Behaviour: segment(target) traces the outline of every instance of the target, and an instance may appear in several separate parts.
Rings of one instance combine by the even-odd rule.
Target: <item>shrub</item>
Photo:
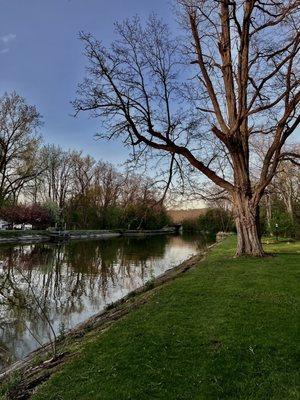
[[[39,229],[43,229],[51,225],[52,221],[52,218],[49,210],[38,204],[24,205],[13,205],[5,207],[0,210],[0,217],[6,221],[11,224],[31,224],[34,228]]]
[[[267,233],[273,233],[275,236],[277,232],[279,234],[278,235],[286,237],[294,237],[296,232],[296,227],[294,222],[290,216],[287,212],[282,212],[277,210],[273,214],[270,223],[270,232]]]
[[[162,228],[170,223],[170,219],[164,207],[156,206],[146,206],[143,204],[134,204],[124,209],[121,219],[121,227],[127,229],[158,229]]]
[[[198,233],[201,232],[200,223],[199,225],[199,220],[198,218],[196,219],[190,219],[183,221],[182,225],[183,227],[183,231],[188,232],[194,233]]]
[[[102,207],[96,204],[93,198],[81,197],[78,196],[70,201],[64,213],[64,217],[68,227],[79,229],[159,229],[171,223],[164,206],[145,204],[141,202],[134,203],[124,207],[118,204],[104,207]]]
[[[188,220],[183,222],[183,228],[185,231],[198,232],[203,232],[216,233],[219,231],[229,232],[230,231],[235,231],[235,226],[233,217],[231,212],[220,208],[216,208],[214,209],[208,209],[206,213],[202,215],[197,219],[193,220]]]
[[[45,210],[47,210],[50,216],[51,222],[54,225],[61,226],[65,223],[64,222],[61,216],[61,212],[58,205],[55,202],[49,201],[42,205]]]

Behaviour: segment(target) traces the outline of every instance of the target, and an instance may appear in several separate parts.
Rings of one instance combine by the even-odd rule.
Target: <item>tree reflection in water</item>
[[[204,245],[205,241],[189,237],[163,236],[154,236],[143,238],[118,238],[106,240],[72,242],[65,244],[53,244],[9,245],[0,247],[0,368],[16,359],[21,358],[44,343],[53,339],[63,327],[67,331],[92,315],[104,309],[106,305],[117,300],[155,276],[188,258]]]

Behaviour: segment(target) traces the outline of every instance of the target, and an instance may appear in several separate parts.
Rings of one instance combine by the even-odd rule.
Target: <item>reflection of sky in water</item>
[[[91,241],[71,242],[63,245],[45,244],[0,247],[0,352],[2,360],[0,366],[13,359],[19,359],[49,340],[51,336],[48,320],[57,334],[63,330],[67,331],[93,315],[103,310],[105,306],[121,298],[150,279],[185,260],[197,252],[199,241],[192,238],[183,238],[175,236],[157,236],[141,238],[122,238],[99,241]]]

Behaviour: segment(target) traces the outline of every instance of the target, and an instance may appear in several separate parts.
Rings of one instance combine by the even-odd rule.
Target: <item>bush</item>
[[[45,210],[47,210],[50,216],[51,222],[53,225],[62,226],[63,226],[64,222],[62,218],[61,217],[61,213],[59,207],[55,202],[49,201],[42,205]]]
[[[170,220],[164,207],[157,205],[146,205],[142,203],[131,204],[126,207],[121,207],[121,205],[115,205],[104,207],[99,207],[96,203],[93,198],[83,197],[78,197],[71,200],[64,213],[64,218],[69,228],[76,229],[159,229],[171,223]]]
[[[190,219],[183,221],[182,225],[183,227],[183,231],[186,232],[197,233],[201,232],[200,223],[199,225],[199,220],[198,218],[196,219]]]
[[[141,204],[131,205],[124,210],[122,214],[121,221],[121,227],[125,229],[159,229],[165,226],[170,224],[170,219],[164,207],[156,206],[152,207]]]
[[[5,207],[0,210],[0,218],[6,221],[11,225],[16,224],[31,224],[34,228],[39,229],[44,229],[51,225],[52,221],[52,218],[49,210],[38,204],[24,205],[13,205]]]
[[[235,231],[235,226],[233,217],[231,212],[225,210],[220,208],[214,209],[208,209],[206,213],[202,215],[197,219],[193,220],[188,220],[183,222],[183,230],[187,231],[196,232],[207,232],[215,234],[220,231],[228,232],[231,231]]]
[[[261,228],[262,233],[273,236],[277,234],[281,236],[288,237],[300,237],[300,215],[299,204],[295,202],[293,209],[293,219],[291,216],[286,210],[284,203],[281,200],[275,199],[272,204],[271,214],[271,218],[268,224],[267,218],[266,207],[262,203],[260,216]],[[279,226],[276,228],[276,224]]]
[[[273,233],[275,236],[277,232],[279,234],[278,235],[286,237],[294,237],[296,232],[296,227],[294,222],[290,216],[287,212],[275,211],[272,216],[270,223],[270,230],[269,234]]]

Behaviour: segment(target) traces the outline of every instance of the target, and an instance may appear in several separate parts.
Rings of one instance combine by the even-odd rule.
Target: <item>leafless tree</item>
[[[77,194],[84,195],[89,188],[90,188],[93,183],[93,179],[95,178],[96,169],[96,162],[91,156],[87,155],[88,156],[83,156],[81,152],[74,152],[72,156],[72,170],[74,182],[74,186],[73,191]]]
[[[5,93],[0,99],[0,206],[7,198],[15,201],[24,185],[33,179],[40,171],[40,167],[36,161],[36,154],[40,139],[37,133],[37,129],[41,126],[41,118],[35,106],[27,105],[24,98],[13,92],[9,94]]]
[[[300,196],[300,177],[299,168],[294,166],[286,162],[280,166],[280,171],[276,176],[274,180],[274,188],[275,190],[283,201],[287,212],[292,220],[294,219],[294,204],[299,200]]]
[[[143,204],[146,206],[153,205],[159,201],[161,197],[161,194],[156,185],[156,181],[144,176],[134,173],[130,172],[126,172],[124,175],[121,189],[119,199],[121,206],[125,208],[131,205],[138,204]]]
[[[299,0],[257,0],[237,1],[222,0],[179,0],[180,17],[186,39],[173,39],[167,27],[156,17],[151,16],[144,28],[137,18],[116,25],[118,38],[108,50],[90,34],[81,34],[89,64],[87,77],[79,87],[78,99],[74,103],[76,112],[88,111],[103,122],[100,136],[107,138],[122,136],[125,143],[134,147],[140,154],[148,150],[168,153],[170,157],[170,165],[183,160],[229,194],[233,202],[238,236],[237,255],[247,254],[262,257],[263,251],[258,232],[259,203],[266,188],[275,174],[278,164],[283,157],[282,147],[300,122],[299,107],[300,98],[299,83]],[[256,182],[251,179],[251,139],[257,135],[270,136],[270,144],[261,164],[259,178]],[[219,173],[218,166],[221,153],[226,163],[226,177]]]
[[[272,199],[278,199],[282,201],[287,212],[291,220],[293,221],[295,217],[295,206],[300,199],[300,173],[298,159],[300,159],[300,147],[294,146],[285,153],[289,155],[280,162],[276,173],[273,180],[267,189],[263,197],[265,201],[267,220],[269,227],[272,214]]]
[[[274,200],[281,200],[283,203],[287,212],[292,220],[294,219],[294,206],[299,199],[300,181],[299,165],[300,155],[300,148],[298,143],[286,143],[283,147],[282,156],[279,161],[277,169],[272,180],[264,192],[262,199],[265,207],[267,224],[270,231],[271,225],[272,211]],[[264,161],[265,155],[270,145],[270,137],[259,137],[251,143],[253,155],[252,181],[258,181],[260,172],[261,163]]]
[[[43,201],[51,201],[57,204],[61,210],[64,208],[66,201],[71,194],[73,181],[72,177],[73,171],[73,154],[69,151],[65,151],[58,146],[52,145],[46,145],[41,151],[41,156],[44,166],[44,172],[41,177],[42,181],[42,187],[40,190],[40,196]]]
[[[116,205],[120,195],[121,189],[124,179],[122,175],[112,164],[101,161],[99,161],[96,166],[95,170],[93,183],[94,187],[98,188],[98,206],[104,210],[112,206]]]

